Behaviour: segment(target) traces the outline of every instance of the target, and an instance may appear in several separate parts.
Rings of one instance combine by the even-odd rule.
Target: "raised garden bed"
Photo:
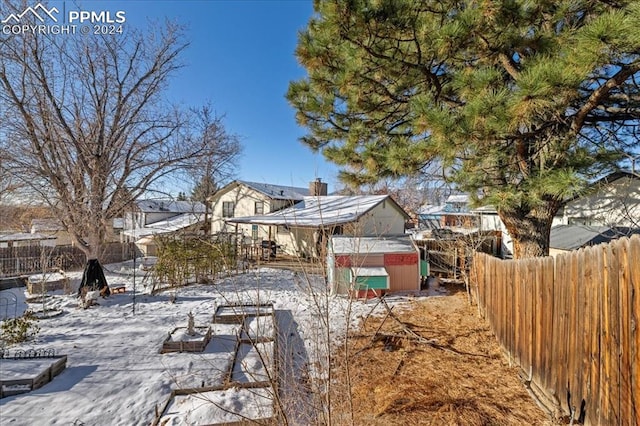
[[[275,342],[267,342],[251,344],[247,343],[242,343],[238,346],[232,367],[230,381],[235,385],[242,383],[265,383],[265,385],[269,385],[271,381],[276,380],[275,358],[276,354],[275,349]]]
[[[276,332],[275,317],[272,312],[270,313],[264,313],[260,315],[249,315],[244,318],[241,335],[240,335],[241,342],[250,342],[255,343],[259,342],[272,341],[276,338]]]
[[[187,327],[178,327],[173,330],[164,341],[160,353],[179,352],[203,352],[212,337],[212,331],[210,326],[198,326],[194,328],[195,334],[190,336],[187,332]]]
[[[40,388],[51,381],[66,368],[67,356],[57,356],[37,358],[2,358],[0,364],[0,398],[26,393]]]
[[[69,278],[60,273],[50,273],[52,274],[36,275],[29,277],[27,284],[27,289],[30,294],[41,294],[54,291],[61,290],[66,294],[70,294],[72,291]]]
[[[257,388],[252,386],[244,386],[225,389],[208,388],[194,389],[182,389],[173,391],[169,399],[162,410],[156,413],[156,417],[152,425],[179,424],[218,425],[232,426],[249,425],[275,425],[275,410],[274,406],[275,398],[272,387]],[[237,413],[234,401],[242,401],[244,405],[252,407],[250,412]]]
[[[242,323],[248,315],[249,316],[274,315],[273,305],[270,302],[266,304],[237,304],[219,305],[216,309],[213,318],[213,323]]]
[[[53,309],[48,309],[44,311],[40,309],[41,310],[36,310],[32,311],[32,314],[37,318],[41,320],[53,318],[60,316],[65,312],[64,310],[56,308],[51,308]]]

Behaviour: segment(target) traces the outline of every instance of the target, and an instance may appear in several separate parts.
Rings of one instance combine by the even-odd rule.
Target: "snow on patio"
[[[133,278],[128,264],[106,265],[105,274],[110,286],[125,286],[127,291],[98,301],[99,305],[86,310],[77,307],[75,296],[55,294],[49,305],[64,311],[59,317],[39,321],[40,331],[36,341],[11,349],[54,348],[57,354],[68,356],[67,368],[49,384],[29,393],[0,399],[1,424],[22,425],[66,425],[73,424],[148,425],[153,421],[157,410],[165,406],[174,389],[219,386],[230,367],[241,324],[212,324],[213,315],[219,305],[273,303],[279,335],[286,337],[286,342],[278,345],[278,350],[286,356],[281,369],[297,369],[322,364],[322,353],[326,351],[323,313],[328,307],[332,339],[336,338],[373,310],[375,301],[350,303],[343,297],[325,297],[323,277],[312,277],[311,288],[293,272],[265,268],[220,280],[214,284],[189,286],[175,290],[177,297],[174,304],[168,292],[155,295],[145,294],[138,274],[135,313],[132,304]],[[234,417],[228,411],[237,412],[242,416],[270,412],[265,405],[264,389],[231,390],[177,397],[167,407],[171,414],[171,424],[195,424],[225,422]],[[203,353],[158,353],[170,330],[186,326],[189,312],[193,313],[196,325],[212,325],[213,338]],[[264,366],[252,349],[243,347],[240,352],[244,359],[242,371],[234,371],[238,375],[265,374]],[[249,317],[246,326],[252,336],[257,329],[263,335],[274,328],[267,317]],[[81,272],[68,274],[76,289],[81,277]],[[281,383],[281,391],[286,391],[287,383]],[[288,371],[286,377],[300,377]],[[204,404],[211,399],[216,404]]]

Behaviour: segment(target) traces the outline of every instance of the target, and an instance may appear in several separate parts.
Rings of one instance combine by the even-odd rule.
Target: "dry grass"
[[[334,420],[341,424],[374,425],[551,425],[551,420],[531,399],[515,368],[509,367],[493,335],[486,324],[468,304],[465,293],[458,292],[442,297],[434,297],[412,302],[409,309],[391,313],[411,330],[428,341],[409,336],[398,321],[390,317],[369,318],[349,340],[347,357],[338,355],[339,362],[333,376],[338,378],[333,386]],[[348,365],[351,382],[352,418],[349,403],[349,391],[346,370]],[[377,338],[371,338],[379,328]]]

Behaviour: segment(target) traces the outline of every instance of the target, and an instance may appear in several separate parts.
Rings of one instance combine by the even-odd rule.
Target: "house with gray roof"
[[[274,231],[269,224],[247,223],[230,223],[229,219],[252,216],[260,216],[276,212],[287,208],[301,201],[308,196],[323,196],[327,194],[327,184],[318,179],[310,182],[309,187],[297,187],[240,180],[233,181],[219,190],[210,198],[211,216],[211,234],[228,233],[239,234],[252,241],[273,240]]]
[[[266,240],[275,242],[281,251],[294,255],[301,255],[311,257],[322,256],[331,235],[341,235],[363,237],[370,236],[375,237],[404,234],[406,221],[411,217],[388,195],[356,195],[350,196],[328,195],[305,196],[300,201],[287,208],[266,214],[256,214],[248,216],[237,216],[225,218],[228,226],[238,226],[265,227],[267,231]]]
[[[134,241],[142,254],[151,256],[155,255],[157,247],[154,240],[154,235],[166,234],[184,230],[193,230],[204,222],[206,206],[202,203],[189,201],[179,201],[167,199],[149,199],[145,200],[137,200],[130,211],[125,211],[123,223],[124,227],[122,234],[125,241]]]
[[[621,170],[608,175],[594,182],[584,193],[567,200],[563,208],[560,212],[561,218],[560,223],[567,224],[585,225],[598,227],[603,226],[615,227],[620,226],[640,228],[640,175],[634,172]]]

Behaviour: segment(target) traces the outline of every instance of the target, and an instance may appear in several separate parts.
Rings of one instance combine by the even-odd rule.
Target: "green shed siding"
[[[420,260],[420,275],[423,276],[428,276],[429,274],[429,264],[428,262],[424,260]]]
[[[355,278],[359,289],[388,289],[388,276],[359,276]]]

